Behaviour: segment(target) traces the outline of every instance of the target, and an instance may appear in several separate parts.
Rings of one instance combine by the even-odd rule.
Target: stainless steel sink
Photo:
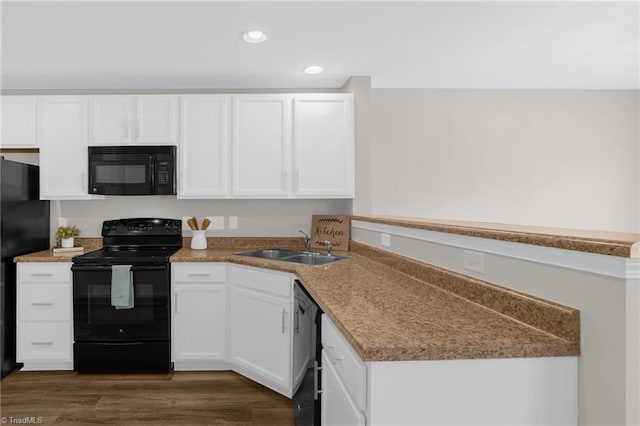
[[[288,256],[292,256],[297,254],[300,252],[296,250],[280,249],[262,249],[264,250],[259,250],[241,253],[237,253],[240,255],[254,257],[258,258],[275,259],[280,259]]]
[[[331,255],[304,250],[274,249],[265,249],[260,250],[238,253],[238,255],[275,260],[291,262],[308,265],[317,266],[325,265],[350,258],[349,256]]]

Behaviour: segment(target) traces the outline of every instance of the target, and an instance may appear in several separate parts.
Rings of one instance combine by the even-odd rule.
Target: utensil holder
[[[191,245],[191,249],[198,250],[202,250],[207,248],[207,243],[205,235],[206,230],[193,230],[192,233]]]

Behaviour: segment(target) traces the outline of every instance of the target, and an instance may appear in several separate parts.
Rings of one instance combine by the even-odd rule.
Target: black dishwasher
[[[319,426],[321,422],[321,401],[320,396],[321,376],[321,317],[323,312],[299,281],[296,279],[294,288],[295,302],[295,330],[297,334],[301,317],[308,317],[311,323],[311,335],[308,361],[306,371],[299,387],[293,396],[293,406],[297,426]],[[294,365],[302,358],[307,359],[294,345]]]

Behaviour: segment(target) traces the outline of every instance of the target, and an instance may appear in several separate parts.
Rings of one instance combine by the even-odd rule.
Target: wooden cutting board
[[[345,251],[349,251],[350,227],[350,216],[344,215],[312,215],[311,240],[311,249],[326,249],[325,240],[331,241],[334,250]]]

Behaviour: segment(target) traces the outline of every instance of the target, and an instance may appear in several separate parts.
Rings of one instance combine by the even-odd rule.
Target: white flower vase
[[[70,237],[68,238],[61,238],[61,247],[66,248],[70,248],[74,247],[74,237]]]
[[[191,245],[191,249],[198,250],[202,250],[207,248],[207,243],[205,235],[206,230],[193,230],[192,233]]]

